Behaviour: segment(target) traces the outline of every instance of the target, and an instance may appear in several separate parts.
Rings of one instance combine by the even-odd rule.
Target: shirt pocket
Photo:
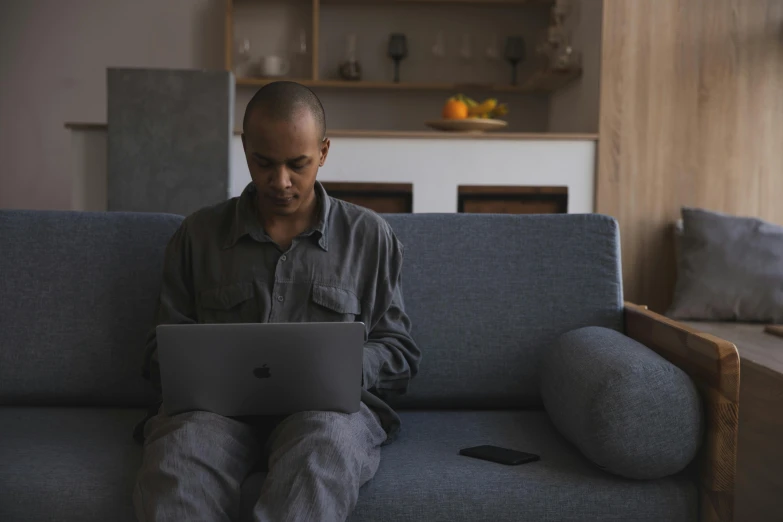
[[[318,284],[313,284],[311,300],[312,300],[310,321],[315,322],[354,322],[361,313],[361,303],[357,296],[351,291],[340,288]]]
[[[254,285],[252,281],[243,282],[220,286],[201,292],[199,299],[199,306],[200,322],[207,323],[240,323],[259,322],[259,312]]]

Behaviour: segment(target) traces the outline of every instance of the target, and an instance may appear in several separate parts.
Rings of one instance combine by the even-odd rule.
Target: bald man
[[[246,107],[242,141],[252,180],[240,197],[199,211],[186,218],[167,246],[157,324],[277,322],[364,321],[368,339],[364,350],[361,410],[353,415],[312,410],[282,418],[228,418],[201,411],[168,416],[162,408],[144,424],[144,451],[133,499],[139,521],[229,521],[238,519],[241,484],[254,469],[269,469],[253,512],[255,521],[344,521],[356,506],[360,487],[373,477],[379,465],[381,445],[391,441],[399,429],[399,418],[383,399],[406,391],[410,379],[417,373],[420,353],[410,334],[410,322],[404,311],[400,276],[404,250],[387,223],[369,210],[329,197],[315,178],[328,157],[330,142],[325,135],[325,114],[319,99],[308,88],[292,82],[275,82],[260,89]],[[160,389],[154,330],[146,350],[144,374]]]

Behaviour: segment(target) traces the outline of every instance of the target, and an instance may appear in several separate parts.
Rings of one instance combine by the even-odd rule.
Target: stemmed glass
[[[299,29],[296,41],[295,42],[295,54],[302,55],[306,55],[308,52],[308,48],[307,31],[304,29]]]
[[[487,59],[493,61],[499,59],[499,55],[498,40],[497,36],[492,35],[490,38],[487,46],[485,50],[485,54]]]
[[[435,42],[432,47],[432,54],[435,58],[440,59],[444,58],[446,53],[445,44],[445,40],[443,31],[438,31]]]
[[[292,58],[296,65],[297,70],[302,72],[309,70],[310,66],[310,60],[308,52],[308,36],[307,32],[304,28],[300,28],[297,32],[296,37],[292,39],[291,43],[292,51]]]
[[[466,33],[461,36],[461,43],[459,53],[462,59],[466,61],[470,61],[473,55],[471,35]]]
[[[512,65],[512,74],[511,85],[517,85],[517,67],[518,63],[525,60],[526,56],[525,39],[520,36],[511,36],[507,38],[504,55],[505,59]]]
[[[234,69],[234,73],[238,78],[250,76],[250,70],[252,62],[251,49],[251,44],[249,38],[241,38],[236,43],[236,54]]]
[[[401,60],[407,57],[408,51],[406,34],[398,33],[394,33],[390,35],[388,47],[388,55],[395,61],[394,82],[399,84],[400,80],[399,69]]]

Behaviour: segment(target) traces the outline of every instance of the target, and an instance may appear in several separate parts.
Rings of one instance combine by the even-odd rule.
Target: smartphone
[[[461,455],[489,461],[507,465],[519,465],[540,460],[540,456],[535,454],[517,451],[490,445],[479,446],[461,449],[458,453]]]

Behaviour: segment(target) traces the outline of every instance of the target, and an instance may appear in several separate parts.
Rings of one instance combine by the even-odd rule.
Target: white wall
[[[68,160],[70,136],[62,124],[67,121],[106,122],[106,88],[105,69],[110,66],[163,67],[172,68],[222,68],[223,2],[217,0],[4,0],[0,4],[0,157],[3,163],[0,172],[0,208],[71,209],[72,183]]]
[[[602,32],[603,0],[576,0],[579,4],[579,15],[575,20],[576,24],[572,27],[573,47],[583,53],[583,76],[575,82],[562,90],[554,93],[550,100],[548,132],[576,132],[597,133],[599,116],[601,46]]]

